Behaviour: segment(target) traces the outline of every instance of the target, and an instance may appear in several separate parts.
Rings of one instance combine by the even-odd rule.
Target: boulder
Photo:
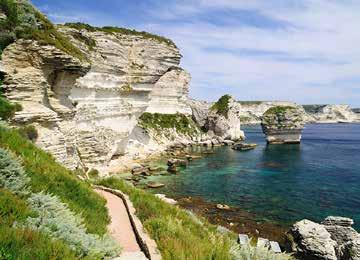
[[[323,225],[318,224],[309,220],[303,220],[294,224],[290,230],[287,234],[290,244],[292,251],[296,253],[296,255],[302,259],[311,259],[336,260],[337,258],[335,248],[338,245],[335,241],[331,239],[331,235],[326,229]]]
[[[170,166],[186,167],[187,166],[187,162],[186,160],[178,159],[170,159],[169,161],[168,159],[167,165]]]
[[[244,151],[252,150],[256,148],[257,146],[257,144],[242,143],[238,143],[232,146],[232,148],[233,150]]]
[[[156,182],[148,182],[147,185],[147,187],[152,188],[160,188],[165,186],[165,184]]]

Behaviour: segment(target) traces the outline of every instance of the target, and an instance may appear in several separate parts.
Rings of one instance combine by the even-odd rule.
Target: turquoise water
[[[167,184],[165,188],[155,191],[174,196],[187,196],[200,197],[211,202],[228,204],[255,214],[255,216],[263,221],[268,221],[288,225],[298,220],[305,218],[318,221],[329,215],[339,215],[353,218],[356,223],[355,227],[360,231],[360,124],[326,124],[322,125],[306,125],[301,145],[275,145],[267,146],[263,135],[259,127],[244,129],[249,142],[259,143],[258,149],[246,152],[234,151],[228,147],[215,148],[215,153],[194,161],[178,175],[156,177],[156,180]]]

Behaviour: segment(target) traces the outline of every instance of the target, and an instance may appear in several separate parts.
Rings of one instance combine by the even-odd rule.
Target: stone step
[[[257,247],[264,247],[268,248],[270,246],[269,241],[268,239],[262,238],[259,237],[257,243]]]
[[[249,242],[249,238],[248,235],[244,234],[239,234],[238,237],[238,243],[241,245],[247,244]]]
[[[273,252],[277,253],[281,253],[282,252],[278,242],[274,241],[270,241],[270,248]]]

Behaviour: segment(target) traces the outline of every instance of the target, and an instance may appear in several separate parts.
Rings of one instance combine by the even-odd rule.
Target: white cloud
[[[175,15],[167,18],[170,20],[179,15],[188,23],[160,23],[151,26],[151,30],[172,37],[182,50],[184,55],[183,64],[193,75],[192,94],[199,98],[214,99],[218,97],[210,95],[208,90],[201,93],[202,88],[213,89],[216,95],[220,95],[216,88],[229,92],[240,98],[268,99],[270,98],[294,100],[300,102],[311,100],[322,103],[331,102],[346,102],[359,93],[353,91],[360,91],[360,86],[349,87],[340,85],[342,79],[358,78],[360,65],[360,30],[359,1],[338,1],[314,0],[294,1],[277,1],[257,0],[253,1],[215,0],[198,0],[184,3],[181,9],[178,5],[174,5],[173,10],[167,6],[168,12]],[[215,25],[201,20],[193,19],[196,15],[221,8],[226,8],[234,11],[248,9],[254,10],[270,18],[286,22],[293,25],[287,28],[262,28],[245,25]],[[270,55],[262,56],[241,55],[243,49],[257,50],[262,52],[269,51]],[[285,53],[289,59],[281,59],[270,53]],[[213,49],[221,50],[214,53]],[[162,19],[167,20],[166,15]]]

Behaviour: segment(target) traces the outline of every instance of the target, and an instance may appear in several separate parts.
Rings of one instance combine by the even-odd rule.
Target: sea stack
[[[300,143],[302,131],[304,127],[305,122],[303,117],[304,111],[298,107],[288,106],[277,106],[271,108],[265,112],[262,118],[262,123],[261,123],[263,131],[269,144],[296,144]]]

